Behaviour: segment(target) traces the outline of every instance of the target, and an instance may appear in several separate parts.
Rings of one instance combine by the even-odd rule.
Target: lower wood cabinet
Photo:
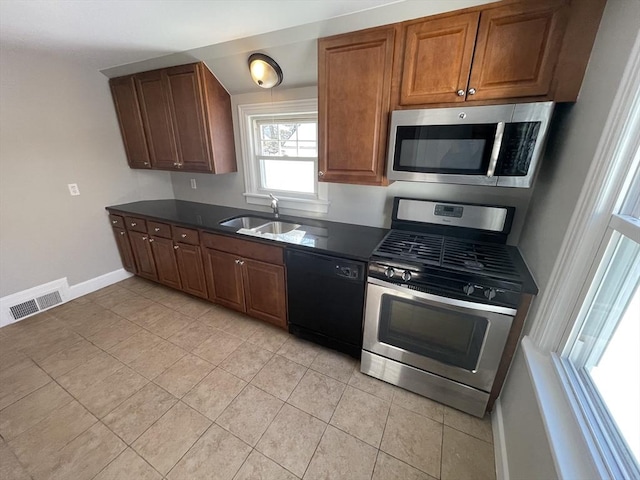
[[[283,248],[234,238],[204,233],[203,237],[205,270],[209,287],[209,297],[212,301],[281,327],[286,329],[287,323],[285,271],[283,264]]]
[[[149,240],[148,234],[129,230],[129,237],[133,254],[137,268],[137,274],[145,278],[156,281],[158,280],[157,270],[153,255],[152,249]]]
[[[287,311],[284,251],[282,247],[222,235],[218,235],[156,221],[110,214],[110,218],[118,249],[125,269],[140,276],[244,313],[286,329],[287,325]]]
[[[152,247],[153,257],[155,261],[158,281],[170,287],[178,289],[182,289],[181,278],[178,269],[178,265],[174,251],[175,247],[172,240],[160,237],[151,237],[149,241]]]

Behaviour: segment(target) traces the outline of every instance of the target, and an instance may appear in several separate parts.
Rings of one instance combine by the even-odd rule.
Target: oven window
[[[381,301],[379,337],[380,341],[435,360],[471,371],[476,369],[485,334],[488,328],[488,320],[480,316],[461,313],[446,309],[427,305],[414,301],[389,295],[383,295]]]
[[[467,125],[423,126],[398,126],[396,134],[396,148],[394,156],[394,170],[401,171],[427,173],[440,173],[463,174],[486,175],[496,132],[496,124],[471,124]]]

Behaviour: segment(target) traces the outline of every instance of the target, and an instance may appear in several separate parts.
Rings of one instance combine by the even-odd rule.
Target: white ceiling
[[[0,43],[5,47],[13,46],[72,56],[84,63],[100,69],[136,62],[165,55],[325,20],[394,3],[400,3],[405,0],[0,0]]]

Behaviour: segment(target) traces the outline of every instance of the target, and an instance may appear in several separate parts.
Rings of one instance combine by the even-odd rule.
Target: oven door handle
[[[455,307],[473,310],[507,315],[512,317],[516,315],[516,310],[511,308],[472,302],[464,300],[460,300],[422,292],[418,290],[414,290],[395,284],[386,282],[372,277],[368,277],[368,283],[378,286],[406,297],[413,297],[425,300],[431,303],[436,303],[448,305]]]

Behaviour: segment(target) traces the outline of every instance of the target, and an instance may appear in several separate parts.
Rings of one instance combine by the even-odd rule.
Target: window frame
[[[314,118],[317,125],[318,107],[317,99],[306,99],[302,100],[296,100],[238,105],[240,142],[244,176],[245,190],[243,194],[247,203],[252,204],[269,206],[271,201],[268,193],[272,193],[279,198],[280,208],[299,210],[316,213],[328,213],[329,202],[327,185],[315,177],[314,182],[316,187],[314,195],[298,192],[286,192],[262,188],[260,160],[256,154],[256,147],[259,141],[254,128],[254,120],[264,118],[283,119],[306,118],[304,119]],[[314,164],[317,170],[318,157],[315,157]]]
[[[637,90],[637,79],[640,75],[640,33],[633,47],[596,152],[548,284],[540,299],[540,305],[533,321],[530,336],[525,336],[522,342],[525,361],[530,375],[558,474],[562,478],[571,478],[588,471],[600,478],[619,478],[634,473],[620,460],[621,454],[614,434],[608,434],[611,426],[606,420],[606,407],[598,402],[599,395],[589,391],[593,387],[579,380],[580,375],[569,361],[562,356],[580,322],[580,313],[608,246],[614,229],[632,237],[639,231],[633,226],[638,220],[626,218],[625,213],[639,214],[640,199],[629,199],[629,192],[640,187],[640,95]]]

